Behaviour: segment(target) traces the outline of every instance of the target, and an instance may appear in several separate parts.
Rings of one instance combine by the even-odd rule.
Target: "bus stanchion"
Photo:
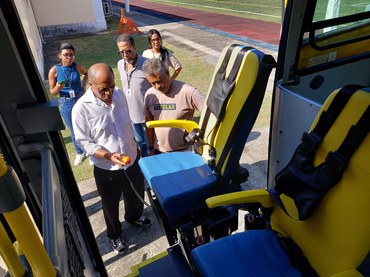
[[[11,275],[12,276],[17,277],[21,277],[25,275],[26,271],[16,251],[13,246],[11,241],[2,224],[0,222],[0,255],[2,258],[7,268]]]
[[[40,236],[33,223],[26,208],[25,201],[25,193],[17,175],[11,167],[6,165],[2,157],[0,155],[0,211],[4,216],[19,244],[30,266],[32,271],[35,276],[56,276],[57,273],[42,243]]]

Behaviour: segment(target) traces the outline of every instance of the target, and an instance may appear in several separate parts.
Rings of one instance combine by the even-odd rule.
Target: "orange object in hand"
[[[121,158],[121,162],[125,164],[126,165],[130,164],[131,160],[129,156],[122,156]]]

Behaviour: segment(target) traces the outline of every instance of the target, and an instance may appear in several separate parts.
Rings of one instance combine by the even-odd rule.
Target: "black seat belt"
[[[352,126],[337,151],[328,153],[326,159],[318,168],[322,167],[324,172],[328,175],[330,180],[336,180],[322,189],[319,185],[323,185],[323,183],[317,182],[310,184],[315,190],[322,190],[320,199],[316,199],[314,203],[318,204],[321,199],[331,187],[340,181],[349,161],[351,157],[360,145],[370,130],[370,124],[368,123],[370,120],[370,104],[361,117],[357,124]],[[279,196],[280,193],[283,193],[291,197],[299,207],[299,204],[305,201],[307,197],[311,199],[313,195],[305,195],[305,191],[301,192],[298,190],[293,193],[285,190],[279,193],[275,190],[268,189],[269,193],[289,217],[296,219],[290,215],[285,208]],[[300,219],[305,220],[312,214],[316,206],[312,207],[308,207],[312,209],[301,218],[301,214],[299,215]],[[325,182],[324,185],[328,185]]]
[[[369,105],[359,120],[356,125],[352,126],[346,136],[342,143],[336,152],[330,152],[325,162],[328,163],[327,170],[332,171],[332,174],[336,174],[339,170],[341,175],[346,167],[349,160],[368,133],[370,128],[369,119],[370,121],[370,105]],[[312,132],[317,135],[317,144],[319,143],[329,130],[337,117],[353,93],[363,87],[353,86],[349,87],[347,86],[343,92],[338,92],[335,99],[332,102],[324,116],[320,116],[319,121]],[[293,266],[297,268],[303,276],[311,277],[312,276],[318,276],[317,274],[311,266],[299,247],[294,241],[289,238],[280,238],[280,240],[287,253]],[[291,217],[285,208],[281,200],[278,192],[274,189],[268,189],[270,194],[287,215]],[[361,273],[361,270],[367,272],[369,265],[369,255],[368,255],[358,269]],[[311,145],[310,148],[314,148],[316,150],[317,145]]]
[[[217,119],[214,129],[217,129],[224,115],[227,103],[235,87],[236,77],[238,73],[246,52],[254,48],[245,46],[240,49],[235,60],[232,68],[226,78],[226,69],[231,55],[235,47],[239,45],[233,44],[228,48],[222,63],[218,71],[217,71],[211,91],[207,101],[207,109],[202,123],[201,130],[205,131],[209,118],[211,113],[215,115]],[[212,147],[215,134],[213,133],[208,144],[211,145],[209,165],[213,168],[215,168],[214,159],[216,155],[214,148]]]
[[[228,64],[232,52],[237,45],[238,44],[232,44],[228,48],[223,60],[215,76],[214,81],[211,88],[209,98],[212,97],[213,92],[217,89],[221,89],[219,87],[220,80],[221,80],[225,79],[226,73],[227,64]],[[208,123],[209,117],[211,112],[207,105],[201,128],[204,131]],[[206,103],[208,104],[209,99]]]
[[[219,80],[219,85],[218,83],[219,88],[216,92],[214,97],[212,99],[208,99],[209,102],[215,102],[216,104],[207,103],[211,112],[216,116],[217,120],[216,125],[215,123],[214,129],[217,130],[224,116],[226,108],[227,103],[231,95],[234,91],[237,73],[238,73],[242,62],[244,58],[245,53],[253,48],[250,47],[242,47],[238,53],[233,66],[229,74],[225,79]],[[214,132],[210,140],[212,145],[213,145],[214,138],[217,132]]]
[[[369,251],[367,255],[357,269],[362,275],[363,273],[363,276],[370,276],[370,253]]]
[[[359,89],[363,88],[365,86],[357,85],[346,85],[340,89],[329,106],[327,110],[322,112],[318,121],[316,125],[313,130],[309,133],[305,132],[302,137],[302,141],[308,149],[313,156],[316,150],[318,145],[325,136],[339,115],[342,110],[349,100],[352,95]]]
[[[359,146],[370,130],[370,126],[369,122],[370,118],[370,105],[369,105],[359,120],[356,125],[353,125],[342,143],[336,152],[333,153],[333,155],[338,155],[343,156],[340,158],[342,161],[343,157],[348,161],[351,157]],[[279,237],[281,243],[285,249],[293,267],[297,268],[299,270],[303,277],[314,277],[319,276],[311,266],[307,258],[303,254],[299,247],[292,239]],[[357,270],[366,276],[370,273],[370,251]],[[279,197],[279,205],[283,205]],[[282,206],[284,211],[287,213],[284,206]],[[339,167],[343,165],[338,164]],[[346,170],[344,166],[343,171]]]
[[[314,210],[329,189],[340,181],[349,161],[351,157],[360,145],[370,130],[370,124],[367,123],[370,121],[370,105],[369,105],[356,125],[352,126],[337,151],[328,153],[325,161],[317,167],[311,165],[307,166],[307,171],[301,174],[297,173],[293,175],[289,170],[286,175],[282,177],[280,181],[286,183],[275,190],[267,189],[271,195],[286,213],[291,217],[287,212],[279,196],[282,192],[294,200],[299,212],[299,219],[304,220],[310,217]],[[303,169],[299,165],[291,171]],[[300,161],[305,163],[306,161]]]
[[[365,87],[360,85],[346,85],[340,89],[331,103],[327,110],[322,112],[320,116],[319,120],[312,132],[316,133],[322,139],[327,133],[349,100],[352,95],[358,90]]]
[[[292,239],[288,238],[278,237],[282,246],[290,260],[292,266],[299,270],[299,271],[303,277],[317,277],[319,276],[310,264],[307,258],[303,255],[302,251],[299,247]]]
[[[213,80],[212,87],[211,87],[207,101],[207,104],[205,108],[205,112],[203,118],[200,129],[195,129],[190,132],[185,138],[186,141],[194,143],[193,144],[195,152],[199,153],[199,147],[205,144],[203,138],[210,116],[212,108],[209,106],[209,102],[212,102],[215,97],[217,102],[221,101],[220,100],[218,95],[223,94],[223,89],[224,89],[222,85],[226,75],[226,69],[230,59],[232,53],[234,49],[239,44],[231,44],[228,48],[223,59],[221,64],[216,73]],[[213,157],[213,153],[214,151],[212,147],[211,148],[210,156]],[[212,166],[214,158],[210,160],[210,165]],[[209,143],[205,143],[209,145]]]
[[[261,86],[266,86],[267,82],[263,81],[270,75],[272,68],[276,66],[274,58],[270,55],[264,55],[260,61],[259,66],[257,78],[254,85],[241,110],[235,121],[226,143],[219,158],[216,170],[216,172],[221,172],[224,162],[229,154],[235,159],[239,160],[241,153],[238,148],[236,151],[230,151],[238,138],[239,134],[243,132],[248,135],[253,127],[254,123],[260,109],[265,91],[265,87]],[[251,109],[247,109],[248,105]]]
[[[346,86],[339,91],[326,112],[321,115],[317,124],[313,131],[309,134],[305,133],[301,142],[288,165],[280,172],[276,175],[276,185],[274,189],[267,189],[270,194],[283,210],[289,215],[280,199],[280,194],[284,193],[293,199],[299,211],[299,216],[298,220],[305,220],[310,216],[327,191],[340,180],[350,158],[363,140],[368,132],[369,127],[366,125],[366,121],[370,121],[369,108],[365,111],[358,123],[354,126],[352,126],[346,137],[336,152],[329,152],[325,161],[317,167],[313,167],[313,159],[318,145],[329,130],[352,94],[363,86]]]

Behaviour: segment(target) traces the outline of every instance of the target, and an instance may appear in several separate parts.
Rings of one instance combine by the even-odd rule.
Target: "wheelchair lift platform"
[[[165,251],[139,264],[132,267],[131,269],[132,273],[126,276],[128,277],[139,276],[146,277],[146,276],[150,277],[154,276],[169,277],[177,276],[178,277],[184,277],[195,276],[194,272],[191,269],[183,253],[179,244],[177,244],[169,248]]]

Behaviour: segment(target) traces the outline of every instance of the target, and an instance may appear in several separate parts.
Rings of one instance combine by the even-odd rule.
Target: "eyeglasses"
[[[103,94],[108,92],[109,93],[113,92],[114,88],[115,88],[115,84],[111,85],[113,86],[107,87],[98,87],[97,89],[97,85],[93,84],[90,85],[96,89],[93,90],[99,94],[99,95],[103,95]]]
[[[62,55],[62,56],[67,57],[74,57],[76,56],[72,53],[65,53],[63,54]]]
[[[121,55],[127,54],[128,55],[132,53],[132,48],[130,49],[120,50],[116,52]]]

